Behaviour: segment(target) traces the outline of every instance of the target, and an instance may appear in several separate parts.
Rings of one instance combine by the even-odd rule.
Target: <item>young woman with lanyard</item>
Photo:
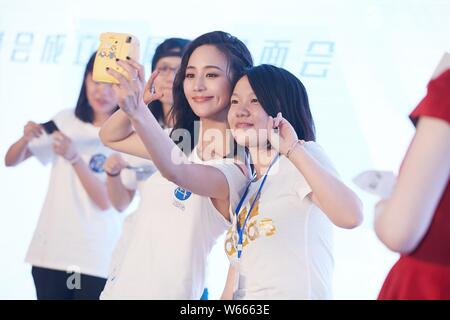
[[[112,116],[101,130],[102,141],[116,150],[151,159],[159,171],[149,178],[154,193],[147,195],[147,201],[153,201],[153,210],[147,213],[147,220],[136,228],[120,273],[109,281],[110,285],[106,298],[183,299],[199,299],[203,290],[207,257],[217,238],[225,231],[229,224],[229,205],[235,206],[248,179],[244,168],[238,166],[233,156],[233,139],[227,135],[227,115],[232,87],[243,70],[252,65],[252,58],[246,46],[238,39],[224,32],[217,31],[205,34],[192,41],[182,59],[180,68],[174,80],[174,104],[173,108],[174,128],[170,136],[178,141],[181,133],[184,153],[163,131],[156,120],[142,101],[144,93],[144,74],[142,65],[130,60],[117,62],[129,72],[130,80],[111,70],[109,72],[121,82],[114,89],[118,95],[121,109]],[[194,141],[196,124],[200,124],[198,141]],[[159,98],[161,94],[156,91],[152,98]],[[158,77],[155,72],[150,79]]]
[[[110,84],[98,83],[92,80],[92,73],[95,56],[94,52],[86,66],[76,108],[64,110],[53,117],[53,121],[42,125],[30,121],[24,128],[24,136],[11,146],[6,155],[5,162],[7,166],[14,166],[35,155],[43,164],[52,162],[52,169],[47,193],[35,232],[25,260],[32,265],[32,273],[38,299],[98,299],[105,284],[112,252],[120,233],[121,221],[116,211],[110,207],[105,181],[106,177],[102,168],[104,160],[112,151],[103,145],[98,137],[99,128],[117,108],[117,99]]]
[[[356,195],[338,179],[337,174],[321,147],[315,141],[315,132],[306,91],[303,85],[294,75],[283,69],[268,65],[263,65],[247,70],[234,87],[228,118],[233,135],[237,143],[248,148],[255,173],[238,205],[231,214],[233,223],[226,235],[225,249],[231,263],[226,286],[222,296],[223,299],[331,299],[331,289],[333,261],[332,254],[332,224],[348,229],[355,227],[362,222],[362,205]]]

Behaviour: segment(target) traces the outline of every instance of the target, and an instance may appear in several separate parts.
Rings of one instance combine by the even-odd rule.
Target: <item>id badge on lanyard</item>
[[[239,218],[239,214],[243,204],[247,196],[253,179],[254,179],[255,175],[252,179],[248,184],[244,193],[238,205],[235,210],[234,215],[235,218],[233,222],[233,227],[236,230],[238,239],[236,244],[235,242],[235,246],[237,253],[237,262],[239,265],[239,259],[241,258],[243,247],[243,238],[245,230],[245,227],[252,211],[257,201],[261,194],[262,189],[266,181],[269,172],[274,163],[278,160],[280,155],[278,153],[272,161],[269,166],[264,175],[260,185],[256,194],[252,202],[245,218],[244,222],[242,226],[240,226]]]
[[[256,174],[252,178],[249,182],[243,195],[239,203],[234,212],[233,230],[236,230],[238,239],[236,244],[233,240],[237,253],[237,258],[231,263],[235,271],[235,277],[233,287],[233,292],[237,291],[239,287],[240,269],[240,259],[242,254],[243,246],[243,238],[246,224],[250,217],[250,215],[257,201],[261,194],[262,189],[266,181],[269,172],[274,163],[279,159],[280,154],[277,154],[269,166],[264,175],[260,185],[256,194],[252,202],[248,211],[242,227],[240,226],[239,219],[239,214],[243,204],[248,195],[251,184]],[[234,236],[231,237],[234,239]]]

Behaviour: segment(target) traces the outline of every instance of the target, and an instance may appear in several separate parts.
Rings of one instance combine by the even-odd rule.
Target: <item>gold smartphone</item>
[[[109,32],[100,34],[100,43],[94,63],[93,74],[93,79],[94,81],[118,84],[119,82],[106,71],[107,67],[116,71],[129,78],[128,73],[116,63],[116,58],[123,60],[128,56],[136,61],[139,61],[140,44],[138,39],[134,35],[123,33],[113,33]]]

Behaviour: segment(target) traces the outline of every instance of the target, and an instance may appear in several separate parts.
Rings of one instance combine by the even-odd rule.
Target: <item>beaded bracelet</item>
[[[289,158],[290,154],[298,143],[301,143],[299,144],[304,145],[305,141],[303,140],[298,140],[294,142],[291,146],[286,154],[286,158],[290,159]]]
[[[81,159],[80,155],[78,153],[71,159],[66,160],[72,165],[73,165]]]

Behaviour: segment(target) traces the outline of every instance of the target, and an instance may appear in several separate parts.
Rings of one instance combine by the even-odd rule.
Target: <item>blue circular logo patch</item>
[[[106,159],[106,156],[102,154],[96,154],[92,156],[89,162],[89,166],[91,170],[97,173],[101,173],[105,170],[103,170],[103,165]]]
[[[189,191],[180,187],[179,187],[175,189],[174,194],[177,199],[181,201],[185,201],[186,200],[190,197],[192,193]]]

